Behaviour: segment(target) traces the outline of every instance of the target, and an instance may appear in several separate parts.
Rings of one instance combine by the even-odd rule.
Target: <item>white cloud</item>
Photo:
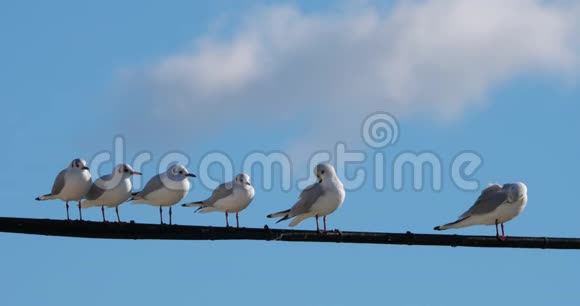
[[[578,65],[580,30],[577,23],[580,13],[575,2],[557,2],[518,0],[456,1],[403,1],[386,11],[370,6],[353,10],[336,10],[330,13],[307,14],[292,6],[278,6],[261,9],[247,17],[231,36],[209,35],[196,39],[193,49],[161,59],[156,65],[126,75],[128,81],[132,82],[129,97],[139,91],[142,113],[150,119],[172,125],[177,117],[194,117],[213,128],[223,127],[223,116],[230,117],[252,114],[252,119],[271,126],[296,117],[316,119],[309,138],[301,141],[315,143],[322,134],[335,141],[352,130],[358,134],[361,118],[366,114],[380,110],[401,114],[420,112],[436,114],[439,119],[455,118],[485,98],[485,94],[498,85],[525,73],[538,73],[560,76],[575,72]]]

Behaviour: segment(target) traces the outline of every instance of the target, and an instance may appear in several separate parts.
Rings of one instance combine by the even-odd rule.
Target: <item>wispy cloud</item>
[[[169,55],[148,67],[126,69],[122,79],[126,90],[126,100],[139,104],[137,116],[146,118],[153,124],[161,123],[169,129],[179,126],[185,118],[193,118],[204,123],[209,129],[223,127],[226,119],[247,116],[268,126],[299,119],[312,120],[312,129],[304,132],[310,136],[300,141],[316,144],[322,135],[334,140],[348,140],[357,134],[363,115],[380,110],[401,114],[428,112],[443,120],[456,118],[474,105],[484,100],[486,93],[498,85],[526,73],[546,74],[559,77],[577,71],[580,41],[580,11],[574,2],[555,2],[522,0],[456,1],[402,1],[385,12],[370,5],[352,10],[336,10],[330,13],[305,13],[292,6],[278,6],[263,8],[244,18],[240,26],[230,35],[209,34],[195,39],[194,47],[177,54]]]

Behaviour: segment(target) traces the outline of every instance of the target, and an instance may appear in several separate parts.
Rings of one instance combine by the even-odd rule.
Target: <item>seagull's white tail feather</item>
[[[182,204],[183,207],[199,207],[204,205],[203,202],[192,202],[188,203]]]
[[[134,192],[130,195],[133,195],[125,202],[129,202],[132,204],[148,204],[148,202],[142,197],[141,197],[137,195],[141,192]]]
[[[134,197],[134,198],[127,200],[132,204],[149,204],[149,203],[146,199],[139,197]]]
[[[472,222],[468,222],[471,220],[469,220],[471,216],[467,216],[467,217],[458,220],[454,222],[439,226],[435,227],[434,230],[442,230],[453,229],[462,228],[471,225],[473,225]]]
[[[197,210],[196,212],[203,213],[214,212],[219,210],[214,207],[208,206],[204,207],[203,207]]]
[[[81,202],[81,208],[86,208],[98,206],[103,206],[96,201],[90,201],[86,200],[86,201]]]
[[[50,194],[46,194],[41,196],[40,196],[35,199],[35,200],[40,201],[56,199],[57,197],[54,195]]]
[[[289,225],[290,227],[294,227],[296,226],[306,219],[310,217],[312,217],[312,215],[307,214],[303,214],[295,217]]]
[[[269,218],[276,218],[285,217],[289,214],[290,210],[284,210],[286,211],[281,211],[276,213],[270,214],[266,217]]]

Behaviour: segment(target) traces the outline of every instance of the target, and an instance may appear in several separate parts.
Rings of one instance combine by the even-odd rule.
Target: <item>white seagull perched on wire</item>
[[[318,179],[318,182],[308,187],[301,193],[298,201],[293,205],[291,209],[271,214],[266,217],[271,218],[282,218],[275,223],[277,223],[292,218],[296,218],[288,225],[292,227],[297,225],[307,218],[314,217],[316,218],[317,231],[320,232],[318,218],[322,215],[324,226],[324,232],[326,232],[326,216],[332,213],[341,206],[345,198],[345,191],[343,185],[337,176],[334,167],[329,164],[323,163],[316,166],[314,173]]]
[[[193,174],[189,173],[187,169],[183,166],[178,164],[170,167],[165,173],[159,174],[150,179],[142,191],[133,194],[133,196],[130,200],[134,204],[147,204],[155,206],[159,206],[160,219],[161,225],[163,223],[162,206],[169,206],[169,224],[172,225],[172,206],[183,200],[189,191],[191,186],[188,180],[189,177],[197,177]]]
[[[182,204],[183,207],[200,207],[195,211],[200,213],[217,212],[224,212],[226,220],[226,227],[229,227],[228,213],[236,213],[236,227],[239,228],[239,212],[247,208],[254,197],[255,193],[254,189],[250,181],[250,177],[246,174],[243,173],[236,176],[233,181],[221,184],[213,191],[211,196],[206,200]]]
[[[82,215],[80,206],[80,202],[91,186],[91,176],[86,161],[79,158],[76,158],[70,163],[68,167],[60,172],[57,176],[52,187],[51,193],[40,196],[35,199],[38,201],[58,199],[65,201],[67,220],[70,220],[69,213],[69,201],[78,201],[79,207],[79,217],[82,221]]]
[[[133,170],[131,166],[127,164],[121,164],[116,166],[112,174],[103,176],[96,180],[91,186],[85,197],[85,201],[81,202],[81,208],[87,208],[97,206],[101,207],[103,222],[106,222],[104,207],[115,207],[118,222],[121,222],[119,214],[118,206],[128,200],[132,196],[131,191],[132,187],[131,178],[132,175],[141,175],[141,173]]]
[[[501,185],[497,184],[492,184],[483,191],[473,206],[467,211],[459,217],[457,221],[433,228],[436,230],[443,230],[457,228],[461,228],[474,225],[495,225],[496,229],[496,237],[502,241],[506,239],[504,227],[504,223],[513,219],[523,211],[528,201],[527,188],[524,183],[513,183]],[[498,225],[501,225],[502,235],[499,234]]]

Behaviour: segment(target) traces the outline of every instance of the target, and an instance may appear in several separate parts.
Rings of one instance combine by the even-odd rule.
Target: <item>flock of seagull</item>
[[[101,177],[93,182],[86,161],[78,158],[72,161],[69,166],[58,174],[52,187],[51,193],[36,197],[37,201],[57,199],[64,201],[66,206],[67,220],[70,220],[69,211],[69,202],[78,202],[79,217],[82,221],[82,209],[100,206],[104,222],[106,222],[104,207],[115,207],[118,222],[121,222],[118,206],[126,202],[137,204],[146,204],[159,207],[160,221],[163,225],[163,207],[169,207],[169,224],[172,225],[172,207],[180,202],[185,198],[191,187],[188,179],[196,176],[188,171],[183,165],[173,165],[164,173],[159,174],[150,179],[140,192],[132,192],[131,176],[142,175],[127,164],[121,164],[115,167],[112,173]],[[435,227],[435,230],[455,229],[475,225],[495,225],[497,239],[506,240],[504,224],[519,215],[524,209],[527,203],[527,186],[522,183],[501,184],[492,184],[485,189],[473,205],[454,222]],[[326,218],[341,206],[345,198],[345,190],[332,165],[322,163],[315,166],[314,173],[319,180],[302,191],[297,202],[289,209],[268,215],[267,218],[280,218],[276,223],[293,218],[288,226],[294,227],[306,219],[314,217],[316,221],[317,231],[320,232],[319,217],[323,218],[323,232],[326,232]],[[239,213],[249,206],[255,195],[255,191],[247,174],[242,173],[237,175],[232,181],[219,185],[212,193],[210,197],[204,200],[182,204],[183,207],[197,207],[196,213],[225,212],[226,224],[229,228],[229,214],[236,214],[236,227],[239,228]],[[498,230],[501,224],[501,236]]]

